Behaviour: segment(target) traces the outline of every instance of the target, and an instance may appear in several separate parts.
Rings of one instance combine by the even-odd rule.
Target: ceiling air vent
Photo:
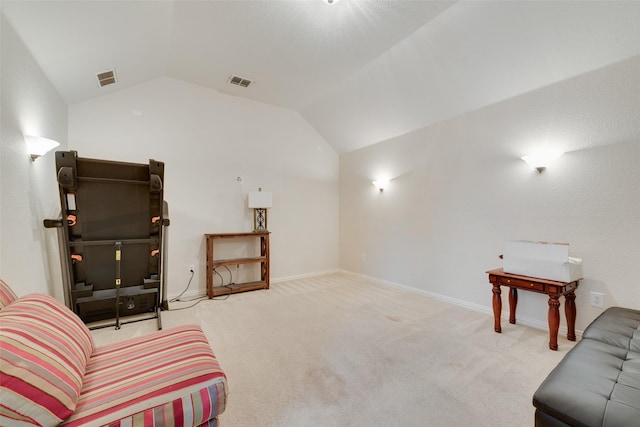
[[[117,83],[116,78],[115,71],[116,70],[112,69],[97,74],[98,83],[100,87],[102,87],[110,85]]]
[[[243,87],[247,87],[254,82],[252,81],[238,76],[232,75],[229,79],[229,83],[235,85]]]

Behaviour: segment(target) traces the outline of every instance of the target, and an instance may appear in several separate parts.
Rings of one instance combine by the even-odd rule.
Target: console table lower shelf
[[[255,282],[235,283],[229,285],[219,286],[213,287],[210,298],[218,296],[236,293],[264,289],[268,289],[266,282],[262,281],[253,281]]]
[[[550,337],[549,342],[549,349],[558,350],[558,334],[560,317],[559,312],[559,296],[565,295],[565,311],[568,333],[567,338],[571,341],[576,341],[575,328],[576,313],[575,296],[575,291],[578,287],[579,280],[568,282],[561,282],[506,273],[501,268],[485,272],[489,275],[489,280],[493,287],[493,297],[492,301],[494,316],[494,329],[496,333],[501,333],[501,319],[502,303],[500,286],[506,286],[510,288],[509,295],[510,316],[508,321],[512,324],[516,324],[517,289],[542,293],[549,296],[548,320]]]

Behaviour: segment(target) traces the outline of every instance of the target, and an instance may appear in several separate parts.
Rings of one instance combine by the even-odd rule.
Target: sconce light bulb
[[[389,181],[388,179],[382,179],[378,180],[372,181],[372,184],[378,188],[380,192],[383,192],[384,188],[386,188],[387,185]]]
[[[563,152],[555,150],[544,150],[538,152],[534,154],[523,156],[522,159],[528,164],[540,173],[544,171],[548,165],[563,154]]]
[[[39,157],[45,154],[51,150],[61,145],[56,141],[46,138],[35,136],[29,135],[25,135],[24,138],[26,142],[27,146],[27,150],[33,162]]]

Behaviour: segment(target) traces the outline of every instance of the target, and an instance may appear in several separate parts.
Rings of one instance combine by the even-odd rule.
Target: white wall
[[[27,152],[23,134],[47,137],[59,141],[62,148],[66,148],[67,132],[67,106],[53,88],[31,55],[8,22],[2,15],[1,32],[1,89],[2,93],[0,163],[0,277],[12,286],[18,295],[34,292],[47,292],[63,300],[56,231],[43,228],[42,219],[59,217],[59,199],[55,171],[54,156],[51,152],[32,163]]]
[[[253,216],[246,203],[246,194],[260,187],[273,193],[273,207],[268,214],[268,226],[271,233],[271,278],[275,279],[333,271],[338,268],[338,155],[297,113],[228,95],[170,78],[162,78],[69,107],[69,147],[81,157],[106,159],[146,164],[150,158],[165,162],[165,199],[169,204],[171,224],[169,231],[168,291],[170,295],[180,292],[188,281],[187,265],[196,264],[196,275],[190,291],[205,292],[204,233],[251,231]],[[230,247],[230,251],[242,251],[241,247]],[[142,115],[131,114],[135,110]]]
[[[581,331],[601,310],[588,306],[589,291],[604,292],[606,305],[640,307],[640,111],[640,57],[636,57],[511,99],[342,156],[340,166],[340,264],[344,269],[432,293],[490,312],[492,294],[485,271],[499,267],[503,240],[518,239],[569,242],[572,255],[584,258],[584,278],[577,293],[578,316],[577,327]],[[544,328],[547,321],[547,297],[521,291],[518,307],[518,316]],[[533,171],[519,157],[546,143],[568,151],[542,174]],[[384,174],[393,178],[387,190],[380,194],[370,182]],[[507,305],[506,292],[503,292],[503,310]]]

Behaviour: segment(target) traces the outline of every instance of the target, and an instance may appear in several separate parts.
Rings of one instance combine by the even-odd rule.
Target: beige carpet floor
[[[220,418],[223,427],[271,426],[533,426],[534,409],[530,401],[536,388],[573,345],[564,337],[559,338],[560,351],[548,351],[548,332],[503,322],[503,334],[494,333],[492,316],[452,305],[412,292],[345,275],[337,274],[272,284],[271,289],[233,295],[225,300],[206,300],[187,310],[162,312],[164,328],[187,323],[197,323],[202,326],[214,351],[227,375],[230,392],[227,408]],[[92,331],[98,345],[154,331],[155,320],[124,325],[118,332],[111,328]],[[193,303],[172,303],[171,309]]]

